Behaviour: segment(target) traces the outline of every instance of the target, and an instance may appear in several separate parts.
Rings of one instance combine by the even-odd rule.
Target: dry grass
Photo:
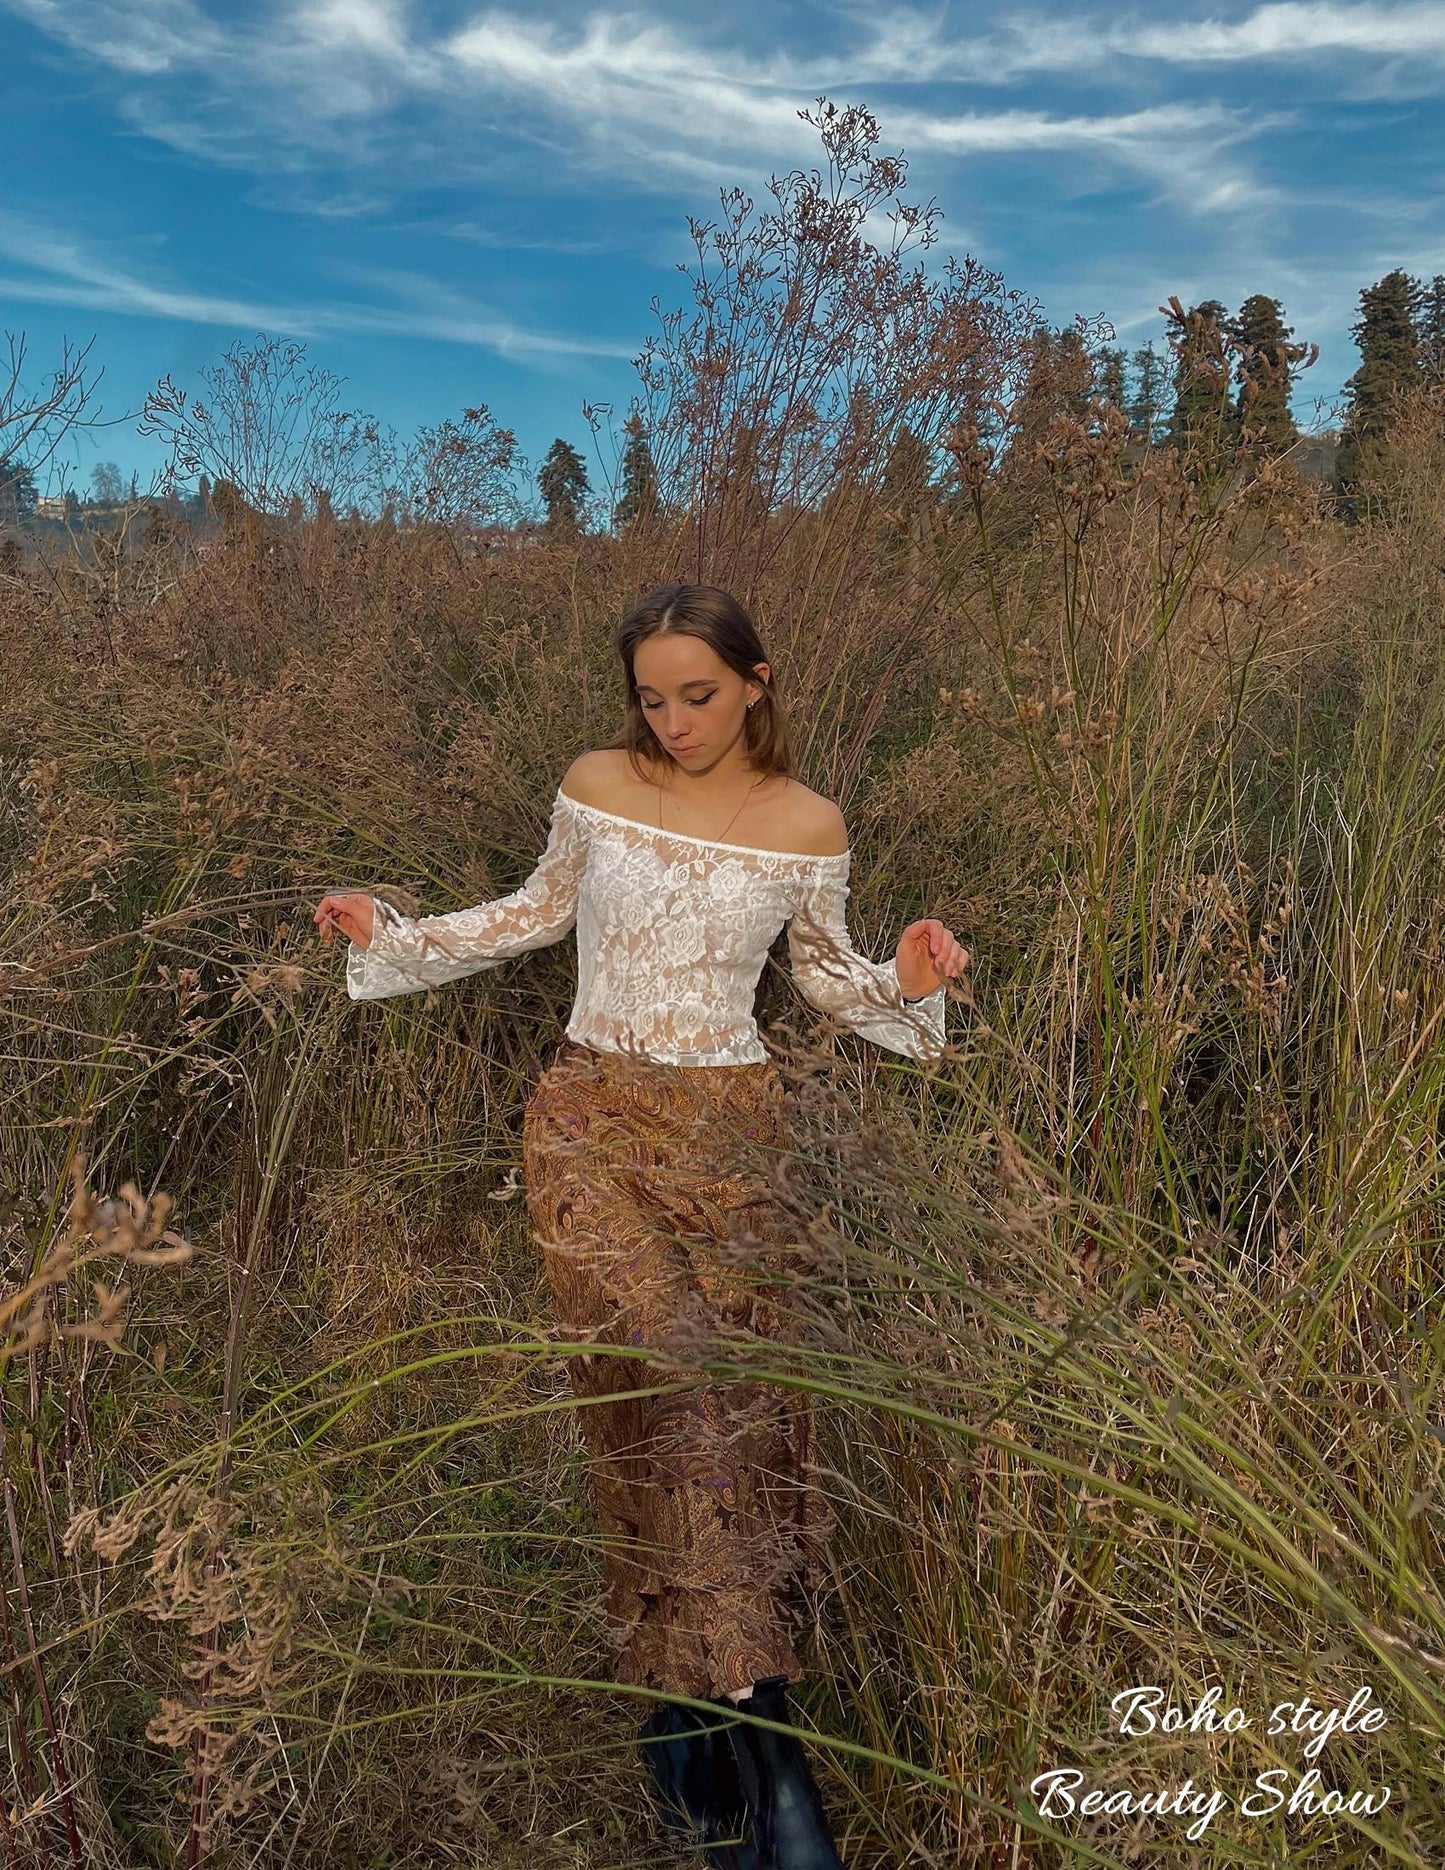
[[[809,1253],[793,1342],[684,1345],[702,1370],[746,1367],[815,1389],[838,1528],[836,1588],[815,1610],[807,1704],[849,1865],[1430,1865],[1445,1841],[1440,1226],[1442,699],[1438,643],[1445,541],[1438,404],[1403,411],[1368,524],[1346,528],[1285,463],[1141,460],[1107,408],[969,423],[941,396],[958,475],[947,501],[885,504],[879,435],[969,369],[1007,396],[1019,354],[1006,296],[973,282],[975,318],[946,303],[955,352],[919,342],[819,450],[820,371],[807,414],[670,402],[675,435],[711,437],[696,498],[628,531],[475,559],[448,529],[238,516],[203,560],[172,537],[139,559],[30,566],[0,583],[5,955],[4,1252],[4,1365],[6,1741],[13,1786],[0,1807],[6,1865],[625,1866],[670,1862],[631,1746],[642,1705],[610,1682],[584,1464],[518,1184],[520,1109],[571,1000],[570,943],[450,992],[355,1008],[308,914],[327,888],[382,886],[437,911],[510,890],[536,859],[557,774],[617,722],[611,629],[639,590],[674,574],[735,583],[759,621],[795,724],[801,776],[843,804],[858,857],[850,915],[857,945],[880,956],[915,915],[941,915],[975,956],[951,1054],[933,1078],[848,1038],[822,1047],[777,968],[763,982],[797,1100],[797,1148],[776,1170]],[[1328,1743],[1323,1783],[1394,1790],[1375,1817],[1222,1815],[1196,1840],[1177,1817],[1041,1817],[1032,1779],[1070,1764],[1104,1787],[1209,1784],[1243,1797],[1259,1772],[1308,1770],[1301,1737],[1264,1731],[1275,1702],[1341,1705],[1366,1681],[1390,1713],[1380,1734]],[[1254,1718],[1242,1734],[1121,1736],[1109,1700],[1140,1682],[1191,1708],[1213,1683]],[[123,1333],[115,1294],[78,1291],[85,1241],[135,1263]],[[125,1205],[69,1217],[70,1245],[47,1258],[81,1160]],[[809,496],[766,522],[742,494],[786,469]],[[715,386],[716,343],[677,339],[685,380]]]

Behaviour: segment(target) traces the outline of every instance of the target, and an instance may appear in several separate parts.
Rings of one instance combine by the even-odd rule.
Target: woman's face
[[[636,649],[633,664],[634,681],[643,713],[660,745],[685,772],[702,772],[737,744],[744,731],[748,702],[762,692],[762,682],[742,679],[701,639],[683,632],[650,637]],[[765,661],[755,666],[763,676],[770,672]]]

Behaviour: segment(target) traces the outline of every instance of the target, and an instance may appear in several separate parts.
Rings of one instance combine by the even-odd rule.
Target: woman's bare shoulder
[[[573,760],[562,779],[560,789],[568,796],[579,802],[604,810],[612,809],[619,775],[618,762],[625,759],[625,752],[612,749],[597,749],[584,752]]]
[[[804,854],[824,856],[843,855],[850,847],[846,822],[839,807],[828,799],[793,780],[788,789],[792,796],[792,847]]]
[[[767,808],[769,841],[778,848],[810,855],[841,855],[850,848],[844,815],[835,804],[793,778],[779,779],[777,793]],[[561,790],[579,803],[626,816],[637,809],[639,781],[625,749],[602,748],[585,752],[574,759],[561,781]]]

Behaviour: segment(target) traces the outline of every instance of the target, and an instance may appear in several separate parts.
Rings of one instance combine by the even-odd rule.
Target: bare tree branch
[[[90,371],[89,357],[95,338],[78,348],[64,340],[59,365],[38,389],[30,390],[25,386],[26,334],[5,333],[8,358],[0,363],[0,463],[17,463],[34,476],[65,439],[77,429],[94,426],[94,418],[87,415],[104,370]]]

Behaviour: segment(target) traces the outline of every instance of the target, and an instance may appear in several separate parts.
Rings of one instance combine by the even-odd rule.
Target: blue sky
[[[1078,313],[1108,317],[1128,347],[1162,336],[1159,304],[1269,292],[1322,355],[1295,398],[1302,419],[1337,395],[1357,360],[1349,334],[1360,288],[1397,264],[1423,276],[1445,271],[1445,2],[1151,5],[1146,9],[776,0],[768,7],[647,0],[626,9],[568,3],[482,7],[460,0],[0,0],[0,98],[8,185],[0,198],[0,328],[26,334],[34,370],[53,364],[63,339],[94,339],[107,416],[134,411],[163,374],[189,389],[232,342],[261,330],[306,340],[308,356],[346,379],[345,399],[406,433],[484,402],[536,466],[556,434],[573,441],[603,478],[581,403],[610,400],[620,421],[638,381],[631,361],[656,327],[650,301],[684,302],[689,216],[717,219],[719,189],[735,184],[765,202],[768,176],[821,161],[821,140],[796,114],[819,98],[868,106],[882,126],[880,152],[907,156],[906,198],[942,211],[928,270],[970,252],[1065,323]],[[108,428],[66,473],[80,485],[96,459],[112,459],[147,483],[161,458],[130,421]]]

